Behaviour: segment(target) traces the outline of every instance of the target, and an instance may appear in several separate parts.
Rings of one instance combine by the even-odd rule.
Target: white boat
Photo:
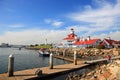
[[[48,57],[50,55],[50,51],[46,49],[41,49],[37,52],[39,52],[39,56],[43,56]]]

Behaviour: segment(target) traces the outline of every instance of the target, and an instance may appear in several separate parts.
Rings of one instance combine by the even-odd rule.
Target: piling
[[[63,50],[63,59],[65,56],[65,50]]]
[[[53,54],[51,52],[50,57],[50,67],[49,65],[50,69],[53,69]]]
[[[15,75],[14,74],[14,55],[11,54],[9,57],[8,66],[8,77]]]
[[[77,51],[75,49],[74,54],[74,65],[77,65]]]
[[[57,49],[56,51],[56,55],[59,56],[60,55]]]

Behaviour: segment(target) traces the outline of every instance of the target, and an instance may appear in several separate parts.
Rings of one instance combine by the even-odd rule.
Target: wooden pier
[[[19,71],[14,72],[14,76],[10,77],[8,77],[7,73],[1,74],[0,75],[0,80],[32,80],[38,78],[47,77],[51,75],[59,74],[60,73],[64,73],[75,70],[79,69],[88,65],[90,64],[82,64],[84,63],[80,61],[79,60],[78,65],[74,65],[73,63],[69,64],[67,64],[55,66],[54,67],[53,69],[49,69],[49,67],[37,68],[25,70]],[[42,75],[39,76],[35,75],[36,70],[38,70],[38,69],[42,70]]]
[[[106,58],[102,59],[94,60],[89,61],[85,61],[84,63],[91,64],[104,61],[108,61],[107,60]],[[110,60],[120,59],[120,56],[116,56],[118,57],[112,57]]]
[[[8,77],[8,74],[7,73],[1,74],[0,75],[0,80],[32,80],[40,78],[38,79],[42,78],[41,79],[52,76],[57,74],[61,74],[64,73],[62,74],[77,70],[81,70],[80,69],[88,66],[92,63],[96,63],[101,61],[105,61],[107,59],[99,59],[101,60],[86,61],[77,61],[77,65],[76,65],[73,63],[61,65],[54,66],[53,69],[48,68],[50,67],[37,68],[25,70],[19,71],[14,72],[14,75],[12,77]],[[35,74],[35,73],[38,69],[42,70],[42,74],[38,76],[38,75]],[[116,57],[110,59],[120,59],[120,56]],[[87,64],[84,63],[87,62]],[[63,57],[58,57],[61,58]],[[68,58],[63,58],[66,59]],[[70,61],[72,61],[71,59]]]
[[[66,57],[60,56],[55,56],[54,54],[54,58],[65,60],[70,62],[74,62],[74,60]]]

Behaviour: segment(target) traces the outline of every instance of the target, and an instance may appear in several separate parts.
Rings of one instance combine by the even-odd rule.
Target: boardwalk
[[[86,62],[82,61],[78,61],[77,63],[79,64],[75,65],[73,63],[61,65],[54,66],[53,69],[49,69],[49,67],[37,68],[25,70],[19,71],[14,72],[14,76],[12,77],[8,77],[6,73],[2,74],[0,74],[0,80],[32,80],[38,78],[42,78],[57,74],[66,73],[72,71],[78,70],[84,67],[89,65],[89,62],[91,64],[92,63],[96,63],[101,61],[105,61],[107,59],[98,59],[100,60],[86,61],[88,64],[83,64]],[[35,75],[36,70],[38,70],[38,69],[42,70],[42,75],[39,76]],[[120,57],[120,56],[111,58],[112,59],[119,59]],[[71,61],[73,61],[66,58],[63,59],[65,59]],[[63,57],[60,57],[58,58],[62,58]]]
[[[54,57],[60,59],[65,60],[70,62],[74,62],[74,60],[72,59],[60,56],[55,56],[54,54]]]
[[[105,58],[106,59],[101,59],[89,61],[85,61],[84,63],[86,63],[90,64],[100,62],[108,60]],[[118,57],[112,57],[111,60],[120,59],[120,56],[116,56]]]
[[[7,77],[7,74],[0,74],[0,80],[21,80],[28,79],[28,80],[33,78],[37,78],[38,76],[35,75],[35,71],[38,69],[42,70],[43,73],[44,74],[38,77],[43,77],[56,74],[60,73],[64,73],[77,69],[79,69],[88,65],[90,64],[82,64],[81,60],[80,62],[79,60],[78,65],[74,65],[73,63],[69,64],[67,64],[55,66],[54,67],[53,69],[49,69],[49,67],[39,68],[25,70],[21,71],[17,71],[15,72],[13,77]]]

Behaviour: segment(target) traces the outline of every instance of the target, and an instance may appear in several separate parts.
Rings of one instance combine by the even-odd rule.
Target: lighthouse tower
[[[74,34],[74,29],[73,28],[69,29],[72,31],[69,33]]]
[[[69,35],[65,38],[63,39],[66,40],[69,47],[72,47],[73,43],[77,38],[77,36],[74,32],[74,29],[72,27],[70,30],[70,34],[67,34]]]

